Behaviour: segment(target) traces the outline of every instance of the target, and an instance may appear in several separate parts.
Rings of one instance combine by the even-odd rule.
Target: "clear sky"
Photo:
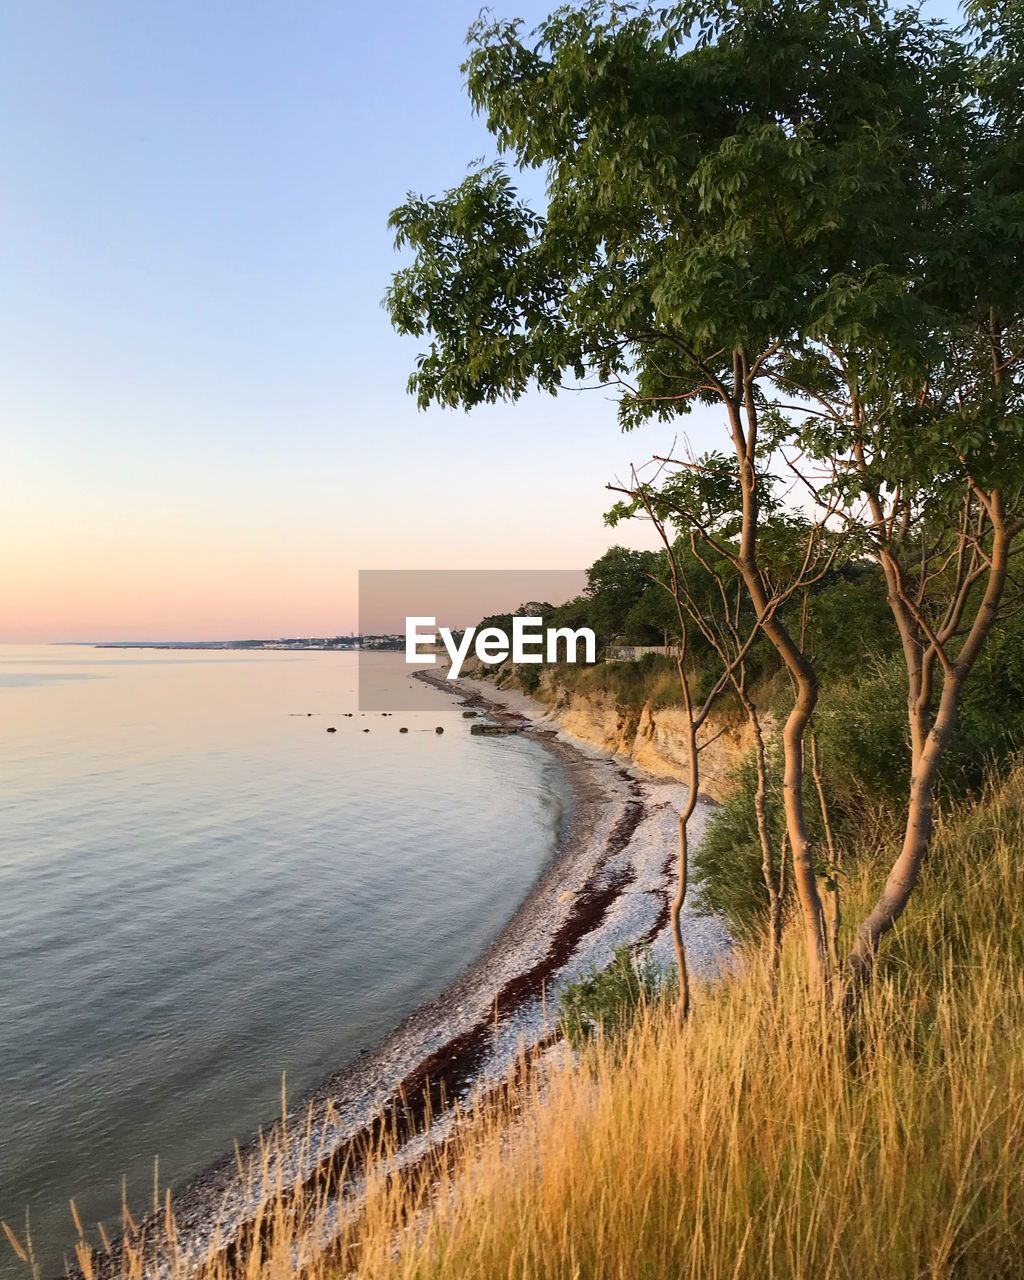
[[[397,260],[385,219],[408,189],[435,193],[460,179],[469,161],[492,152],[482,123],[471,114],[459,71],[465,34],[479,1],[237,0],[5,0],[0,13],[0,485],[0,640],[231,637],[337,633],[355,628],[356,571],[361,568],[581,568],[614,540],[600,519],[609,502],[603,484],[668,443],[664,427],[621,437],[605,393],[540,398],[472,413],[418,412],[404,388],[418,344],[395,337],[379,304]],[[551,5],[518,0],[496,12],[537,20]],[[713,427],[694,421],[689,428],[697,446]],[[650,544],[640,529],[614,539]]]

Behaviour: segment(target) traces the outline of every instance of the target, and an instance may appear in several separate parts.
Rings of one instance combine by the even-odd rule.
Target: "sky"
[[[672,442],[664,426],[621,435],[606,392],[536,397],[471,413],[417,409],[404,387],[420,344],[395,335],[379,303],[398,265],[386,216],[409,190],[436,194],[460,180],[472,160],[494,154],[485,127],[471,112],[459,68],[479,1],[347,0],[175,0],[5,0],[0,19],[0,641],[229,638],[340,634],[356,629],[359,569],[583,569],[613,541],[653,546],[650,529],[606,530],[607,482]],[[536,22],[552,6],[535,0],[495,1],[496,13]],[[694,417],[686,428],[698,448],[718,437],[714,420]]]

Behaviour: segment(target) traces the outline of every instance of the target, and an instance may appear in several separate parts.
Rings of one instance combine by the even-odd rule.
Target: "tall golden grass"
[[[805,998],[797,946],[787,947],[776,997],[756,957],[735,976],[698,993],[692,1023],[680,1034],[669,1010],[647,1008],[628,1035],[538,1071],[463,1122],[455,1136],[403,1177],[382,1148],[369,1164],[361,1207],[323,1250],[333,1212],[328,1198],[313,1192],[300,1203],[267,1190],[263,1230],[230,1262],[222,1255],[207,1261],[212,1280],[292,1276],[463,1280],[630,1280],[684,1277],[694,1280],[820,1280],[935,1277],[993,1280],[1024,1275],[1024,776],[1020,771],[974,806],[945,820],[916,898],[850,1028]],[[879,871],[865,860],[845,890],[851,916],[868,900]],[[121,1270],[140,1274],[141,1257],[129,1250]]]

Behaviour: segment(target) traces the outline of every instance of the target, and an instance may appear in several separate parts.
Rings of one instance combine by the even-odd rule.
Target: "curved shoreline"
[[[173,1199],[180,1255],[197,1264],[214,1248],[227,1248],[254,1221],[267,1179],[291,1192],[327,1179],[340,1191],[351,1177],[354,1154],[387,1127],[399,1134],[403,1150],[422,1140],[429,1115],[435,1127],[454,1102],[500,1083],[522,1052],[552,1038],[546,1002],[549,991],[603,961],[620,942],[655,942],[664,929],[674,856],[661,841],[670,828],[658,815],[669,808],[672,830],[677,800],[662,801],[654,792],[680,788],[640,780],[606,757],[585,751],[497,698],[426,673],[418,678],[469,705],[483,709],[492,721],[510,724],[558,757],[574,796],[573,815],[557,850],[517,910],[486,951],[445,992],[414,1010],[377,1047],[349,1062],[288,1110],[284,1121],[253,1137],[239,1150],[189,1180]],[[152,1256],[147,1271],[160,1268],[162,1224],[152,1217],[142,1220],[132,1245]],[[119,1270],[120,1247],[93,1257],[98,1275]],[[638,832],[652,825],[657,829],[639,841]]]

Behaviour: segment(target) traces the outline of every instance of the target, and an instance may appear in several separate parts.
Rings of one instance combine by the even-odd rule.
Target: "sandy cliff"
[[[638,714],[619,708],[613,695],[600,691],[584,692],[560,688],[541,690],[560,727],[571,737],[633,762],[655,776],[686,780],[688,751],[685,719],[681,708],[671,706],[654,709],[646,703]],[[700,754],[701,779],[700,790],[710,798],[720,802],[728,792],[731,774],[753,743],[745,721],[721,721],[712,717],[699,739],[703,745]]]
[[[681,707],[644,705],[639,712],[624,709],[610,691],[572,689],[558,682],[556,671],[545,670],[533,698],[545,707],[545,719],[573,739],[610,754],[621,761],[634,763],[654,776],[685,781],[687,774],[686,725]],[[744,719],[711,716],[700,736],[701,794],[720,803],[729,791],[733,771],[753,745],[751,733]],[[473,658],[465,664],[464,673],[471,678],[492,677],[494,671]],[[508,672],[498,672],[498,683],[508,684]]]

